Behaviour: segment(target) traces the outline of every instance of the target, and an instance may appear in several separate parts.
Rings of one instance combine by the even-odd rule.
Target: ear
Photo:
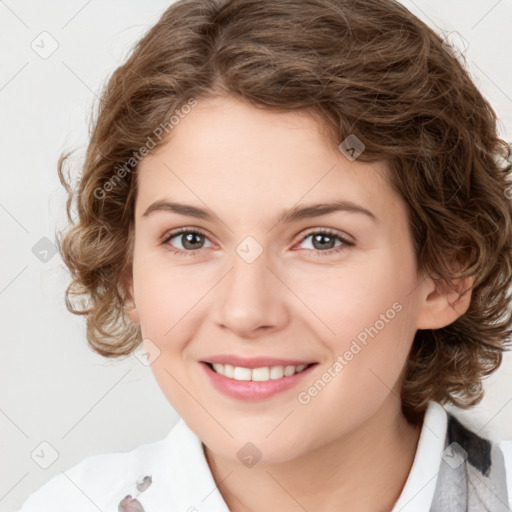
[[[472,293],[472,286],[476,276],[472,276],[462,280],[452,281],[452,287],[445,280],[430,278],[425,279],[426,290],[417,320],[417,329],[438,329],[447,326],[451,324],[467,311],[470,304]]]
[[[136,324],[140,324],[140,320],[137,308],[134,299],[134,293],[133,276],[131,266],[122,273],[121,278],[122,287],[125,292],[126,302],[125,308],[132,323]]]

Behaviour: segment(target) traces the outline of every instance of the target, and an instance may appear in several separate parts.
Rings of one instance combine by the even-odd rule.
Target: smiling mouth
[[[233,380],[242,381],[251,381],[262,382],[286,378],[302,372],[312,366],[319,363],[304,364],[295,366],[291,365],[287,366],[278,365],[274,366],[265,366],[257,368],[250,368],[235,366],[227,364],[214,363],[204,362],[211,370],[218,374]]]

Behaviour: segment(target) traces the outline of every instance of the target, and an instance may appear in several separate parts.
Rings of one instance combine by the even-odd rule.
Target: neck
[[[340,508],[342,502],[344,510],[357,510],[361,512],[389,512],[400,495],[413,463],[421,430],[421,424],[414,426],[408,423],[402,413],[395,397],[391,395],[390,399],[396,407],[390,407],[388,403],[358,428],[333,442],[298,456],[291,460],[275,464],[257,464],[250,469],[239,463],[218,457],[205,447],[205,454],[216,484],[231,512],[260,512],[277,509],[283,512],[302,512],[307,509],[321,512]]]

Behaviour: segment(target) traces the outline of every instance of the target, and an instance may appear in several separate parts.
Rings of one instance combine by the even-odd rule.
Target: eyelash
[[[327,235],[335,238],[342,242],[341,246],[323,251],[312,249],[306,249],[315,253],[315,257],[319,257],[328,256],[342,251],[349,247],[354,246],[355,244],[339,235],[336,231],[324,228],[324,229],[311,230],[302,237],[299,243],[301,243],[310,236],[317,234]],[[201,249],[189,251],[183,251],[178,249],[174,249],[169,243],[170,240],[182,234],[192,234],[201,236],[208,238],[205,232],[197,228],[180,228],[180,229],[170,233],[163,238],[162,245],[168,245],[172,253],[178,256],[183,256],[187,257],[196,255]]]

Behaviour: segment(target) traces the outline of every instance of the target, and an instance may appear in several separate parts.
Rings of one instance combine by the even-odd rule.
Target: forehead
[[[389,170],[385,161],[369,163],[348,160],[339,150],[326,126],[318,116],[304,111],[277,112],[259,108],[229,96],[217,96],[198,100],[197,105],[174,126],[166,142],[139,164],[137,210],[148,207],[151,201],[162,200],[170,196],[219,208],[235,207],[240,214],[291,208],[295,204],[344,199],[371,206],[371,210],[380,218],[400,207],[400,198],[389,185]]]

